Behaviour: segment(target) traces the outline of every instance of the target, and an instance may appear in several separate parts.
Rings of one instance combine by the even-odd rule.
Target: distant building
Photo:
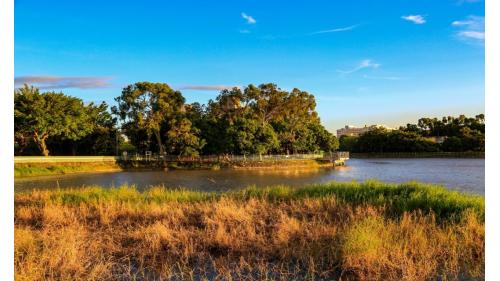
[[[379,128],[384,128],[388,130],[392,130],[392,128],[390,128],[384,125],[373,125],[369,126],[365,125],[364,127],[356,127],[348,125],[344,126],[346,127],[337,130],[337,138],[339,138],[344,135],[349,136],[358,136],[369,131]]]

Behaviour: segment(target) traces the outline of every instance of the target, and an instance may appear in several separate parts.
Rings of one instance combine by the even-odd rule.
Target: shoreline
[[[87,161],[77,162],[41,162],[37,163],[33,162],[22,162],[14,164],[14,178],[19,179],[48,176],[52,176],[76,174],[101,173],[106,173],[134,171],[204,170],[218,170],[223,169],[246,170],[276,170],[309,169],[336,168],[331,163],[327,163],[311,159],[270,161],[224,162],[201,163],[185,162],[178,162],[168,163],[166,167],[159,166],[158,163],[146,162],[137,162],[133,164],[116,161],[103,161],[91,162]],[[448,153],[438,152],[436,153],[351,153],[351,159],[375,159],[379,158],[398,159],[423,159],[427,158],[454,159],[484,159],[484,152],[454,152]]]
[[[384,152],[378,153],[375,152],[371,153],[350,153],[350,158],[353,159],[378,158],[449,158],[468,159],[466,158],[475,159],[485,159],[485,152],[414,152]]]
[[[150,165],[142,163],[134,168],[129,165],[121,165],[117,162],[98,162],[94,163],[88,162],[71,162],[37,163],[14,163],[15,179],[76,174],[116,172],[139,171],[200,170],[218,170],[223,169],[246,170],[276,170],[299,169],[317,169],[333,167],[332,164],[321,163],[315,160],[288,160],[284,161],[255,161],[227,163],[206,163],[198,164],[178,162],[179,163],[169,163],[166,168]]]

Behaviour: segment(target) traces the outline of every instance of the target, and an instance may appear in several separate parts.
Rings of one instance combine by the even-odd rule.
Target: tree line
[[[251,84],[246,87],[222,90],[215,100],[211,100],[205,105],[198,103],[187,103],[181,92],[173,89],[164,83],[138,82],[124,88],[120,96],[115,98],[117,105],[110,108],[106,103],[96,104],[92,103],[86,104],[78,98],[55,92],[41,92],[33,86],[25,85],[15,91],[15,155],[115,155],[123,151],[143,153],[147,151],[178,156],[190,156],[214,154],[232,154],[245,155],[252,154],[325,152],[337,150],[339,144],[337,138],[324,128],[316,111],[316,102],[313,95],[295,88],[291,91],[286,91],[271,83],[257,86]]]
[[[339,138],[340,150],[363,153],[380,152],[439,152],[437,151],[452,152],[477,151],[485,152],[485,118],[484,114],[480,114],[473,117],[468,117],[461,115],[457,117],[447,116],[441,119],[435,118],[423,118],[419,119],[417,124],[408,124],[399,128],[398,130],[388,130],[384,128],[377,128],[358,136],[343,136]]]

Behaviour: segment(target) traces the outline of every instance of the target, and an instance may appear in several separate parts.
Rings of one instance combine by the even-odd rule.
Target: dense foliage
[[[230,90],[223,90],[217,98],[209,101],[208,106],[199,110],[197,122],[202,129],[202,138],[206,140],[208,145],[204,149],[204,153],[260,154],[271,153],[297,153],[321,151],[331,151],[338,148],[338,143],[335,137],[322,126],[315,110],[316,104],[314,96],[308,93],[295,88],[290,92],[282,90],[273,84],[263,84],[259,86],[250,85],[244,89],[234,88]]]
[[[463,115],[456,117],[444,117],[440,120],[436,118],[423,118],[419,119],[417,124],[407,124],[406,127],[401,127],[397,130],[389,130],[382,128],[378,128],[365,133],[358,137],[354,136],[342,136],[340,139],[340,149],[355,152],[367,153],[374,152],[428,152],[443,151],[448,152],[485,151],[485,123],[484,114],[480,114],[471,119]]]
[[[57,148],[59,144],[72,143],[73,149],[80,141],[87,142],[86,149],[104,145],[110,136],[110,130],[114,130],[115,124],[114,119],[107,112],[107,106],[104,104],[97,106],[92,103],[85,105],[82,100],[74,97],[67,96],[62,93],[48,92],[41,94],[38,89],[24,85],[23,87],[15,91],[15,112],[14,110],[16,152],[20,154],[33,152],[33,146],[37,147],[40,153],[46,156],[49,155],[49,144],[57,143],[51,147]]]
[[[384,152],[485,151],[485,121],[483,113],[472,118],[465,117],[421,118],[417,124],[409,124],[396,130],[377,128],[358,136],[343,136],[338,140],[321,124],[316,109],[316,102],[313,95],[295,88],[290,91],[282,90],[274,84],[249,85],[245,87],[222,90],[216,98],[203,105],[197,103],[187,104],[182,94],[163,83],[139,82],[124,88],[120,96],[116,98],[117,105],[109,109],[107,104],[85,104],[81,99],[60,93],[50,92],[40,93],[38,89],[25,85],[15,91],[15,155],[114,155],[123,151],[143,153],[148,150],[156,153],[183,156],[219,154],[238,154],[303,153],[340,150],[365,153]]]
[[[139,152],[150,151],[157,153],[184,156],[195,156],[201,154],[257,154],[280,153],[301,153],[337,150],[338,140],[321,125],[317,112],[315,111],[316,103],[313,95],[295,88],[290,92],[284,91],[273,84],[251,85],[242,89],[236,88],[221,91],[215,100],[210,100],[206,106],[198,103],[187,104],[181,92],[174,90],[164,83],[139,82],[124,88],[120,96],[115,99],[117,103],[110,111],[105,103],[98,105],[91,104],[85,105],[82,100],[59,93],[39,93],[38,89],[26,85],[15,92],[16,151],[18,155],[48,154],[69,155],[112,155],[121,151]],[[117,117],[121,123],[121,134],[118,133]]]

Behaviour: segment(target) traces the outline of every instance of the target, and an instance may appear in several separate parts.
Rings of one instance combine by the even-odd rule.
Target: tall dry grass
[[[109,190],[98,188],[75,190],[37,191],[15,194],[15,280],[438,280],[484,280],[484,198],[445,191],[441,188],[413,183],[396,185],[369,182],[362,184],[344,184],[334,183],[297,189],[278,187],[263,189],[251,188],[243,191],[225,194],[219,194],[166,190],[157,187],[141,193],[130,187]],[[442,206],[429,198],[441,198]],[[429,205],[424,205],[422,198],[427,198]]]

